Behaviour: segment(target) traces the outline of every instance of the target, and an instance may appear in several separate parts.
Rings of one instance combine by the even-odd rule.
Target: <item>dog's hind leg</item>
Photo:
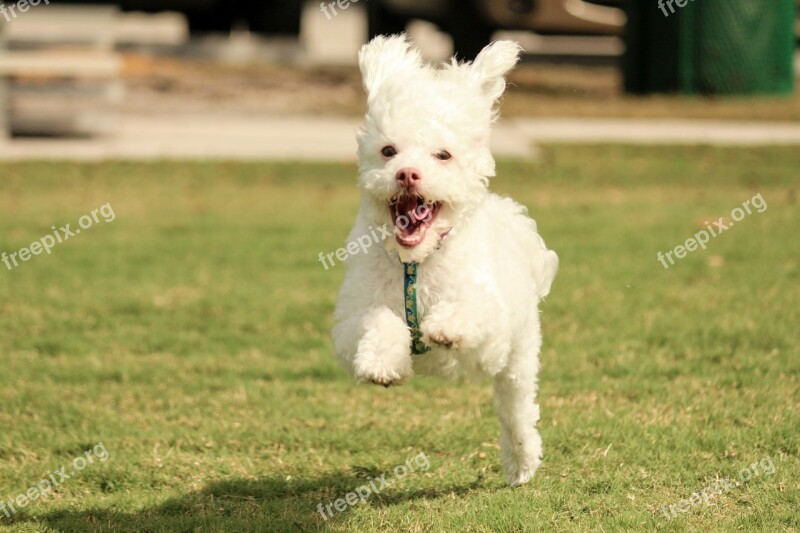
[[[495,406],[501,426],[501,452],[508,481],[511,486],[528,483],[542,462],[542,442],[536,426],[539,419],[539,406],[535,403],[537,384],[538,360],[535,355],[527,354],[528,360],[518,361],[494,377],[494,392]]]

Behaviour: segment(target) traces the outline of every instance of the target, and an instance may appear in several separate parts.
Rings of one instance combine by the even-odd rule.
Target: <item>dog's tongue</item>
[[[430,215],[430,209],[431,209],[428,205],[423,203],[424,204],[418,204],[416,208],[412,211],[411,216],[415,221],[420,222],[427,220]]]
[[[403,246],[410,247],[418,245],[424,238],[427,231],[427,227],[426,223],[430,208],[415,197],[404,197],[399,200],[395,207],[395,224],[398,232],[397,239]]]
[[[411,197],[409,198],[403,198],[396,204],[396,215],[395,224],[402,234],[407,235],[411,235],[417,232],[420,228],[428,215],[428,209],[427,205],[420,205],[418,198]]]
[[[404,198],[399,201],[397,205],[397,216],[405,215],[409,222],[413,225],[426,220],[430,214],[430,207],[420,199],[412,197],[410,198]]]
[[[416,219],[417,197],[403,197],[398,201],[397,206],[397,213],[398,217],[402,215],[406,215],[412,223],[418,219]]]

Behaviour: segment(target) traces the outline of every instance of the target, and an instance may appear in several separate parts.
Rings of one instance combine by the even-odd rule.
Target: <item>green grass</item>
[[[562,267],[542,312],[545,341],[540,386],[545,464],[529,486],[509,490],[503,481],[489,384],[451,384],[423,377],[394,389],[353,385],[334,364],[328,332],[342,268],[325,271],[316,256],[341,246],[358,204],[353,165],[196,163],[104,164],[26,163],[0,164],[0,251],[12,252],[109,201],[117,215],[11,271],[0,269],[0,501],[10,500],[99,441],[111,454],[61,485],[55,498],[32,503],[0,526],[11,531],[316,531],[562,531],[617,530],[796,531],[800,528],[799,389],[800,212],[797,205],[800,152],[794,148],[729,149],[598,146],[546,147],[539,163],[502,161],[493,188],[528,204],[549,246],[559,253]],[[770,207],[749,217],[666,271],[656,260],[656,252],[669,250],[759,192]],[[347,493],[424,451],[431,468],[409,476],[325,523],[315,508]],[[768,455],[776,470],[667,522],[660,510]]]

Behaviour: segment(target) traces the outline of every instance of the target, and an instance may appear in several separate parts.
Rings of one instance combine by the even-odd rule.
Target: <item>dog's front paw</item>
[[[434,322],[431,324],[425,324],[421,327],[422,335],[422,341],[429,346],[441,346],[450,349],[459,349],[462,344],[462,335],[455,332],[449,332],[444,328]]]
[[[353,360],[353,368],[356,379],[361,383],[373,383],[385,386],[398,385],[413,375],[413,364],[410,352],[410,333],[402,320],[387,309],[379,309],[367,317],[364,322],[365,333],[358,345],[358,350]]]
[[[441,346],[450,349],[470,348],[476,341],[470,337],[464,327],[464,322],[459,316],[456,306],[445,303],[441,303],[433,308],[429,316],[424,319],[420,327],[423,342],[430,346]]]
[[[355,363],[355,376],[358,382],[363,383],[371,383],[388,387],[394,385],[399,385],[413,374],[410,355],[406,365],[404,361],[399,364],[392,365],[373,354],[365,354],[361,353],[356,356]]]

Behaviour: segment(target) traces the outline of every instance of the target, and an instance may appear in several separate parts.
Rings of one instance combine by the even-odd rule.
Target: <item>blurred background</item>
[[[373,35],[407,31],[431,60],[443,60],[454,54],[468,60],[494,38],[516,39],[526,51],[522,66],[513,73],[502,114],[509,119],[498,131],[495,149],[502,155],[533,156],[536,141],[733,142],[798,142],[800,133],[789,124],[800,118],[800,101],[793,83],[800,66],[797,50],[799,30],[796,0],[707,0],[682,7],[676,2],[605,0],[372,0],[328,2],[274,1],[228,4],[215,0],[132,0],[86,3],[41,1],[37,4],[5,2],[0,24],[0,158],[209,157],[353,159],[355,145],[351,135],[365,107],[355,62],[357,49]],[[717,121],[757,121],[742,130]],[[714,123],[687,122],[679,119],[703,119]],[[783,123],[765,129],[763,121]]]
[[[127,0],[89,4],[36,0],[1,0],[0,16],[0,266],[0,504],[101,442],[111,456],[10,517],[0,511],[0,530],[43,531],[648,531],[665,529],[662,509],[766,456],[775,462],[775,476],[761,477],[666,527],[669,531],[797,531],[800,527],[800,356],[800,242],[800,113],[797,0],[359,0],[315,1]],[[317,258],[342,246],[359,206],[355,133],[366,109],[355,53],[373,34],[406,30],[430,59],[470,58],[493,38],[517,39],[526,53],[510,77],[493,140],[498,170],[491,189],[525,204],[549,247],[560,255],[560,271],[542,311],[544,338],[540,392],[545,463],[528,489],[505,489],[490,383],[449,384],[419,376],[403,387],[356,387],[335,362],[329,332],[344,267],[324,268]],[[329,521],[315,510],[424,451],[433,466]],[[33,243],[79,222],[103,205],[116,215],[36,256]],[[737,226],[681,258],[676,251],[714,220],[732,225]],[[733,214],[757,197],[765,207],[741,220]],[[656,257],[674,250],[679,261],[667,268]]]

